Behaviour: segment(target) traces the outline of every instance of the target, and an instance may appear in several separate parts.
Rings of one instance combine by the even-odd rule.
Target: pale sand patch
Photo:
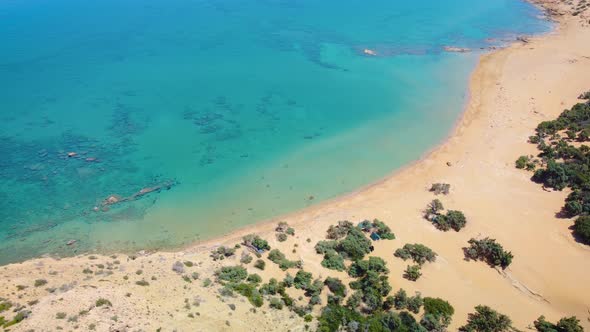
[[[93,322],[100,331],[129,330],[200,331],[234,330],[239,331],[302,331],[305,323],[291,312],[272,310],[265,306],[252,313],[250,304],[241,296],[221,302],[217,297],[216,287],[204,288],[200,284],[220,266],[238,263],[239,255],[221,263],[212,261],[208,256],[211,247],[222,244],[235,244],[242,235],[256,231],[292,259],[302,259],[306,270],[317,276],[337,275],[344,280],[346,275],[323,269],[312,245],[324,238],[326,227],[344,219],[357,221],[367,218],[378,218],[386,222],[398,236],[395,241],[378,241],[373,255],[384,257],[391,271],[390,281],[396,291],[400,286],[409,292],[420,291],[423,295],[446,298],[456,309],[451,331],[463,324],[475,305],[486,304],[511,317],[518,328],[524,329],[543,313],[551,321],[567,315],[577,315],[586,329],[590,329],[590,282],[590,247],[575,242],[568,228],[573,222],[554,217],[563,204],[567,192],[547,192],[530,181],[530,173],[515,169],[514,162],[520,155],[537,152],[526,140],[540,121],[554,118],[564,109],[576,103],[578,94],[590,88],[590,30],[587,17],[563,15],[556,32],[483,56],[471,79],[469,105],[450,139],[421,161],[372,186],[346,196],[270,222],[262,223],[178,252],[159,252],[141,256],[133,261],[119,254],[120,264],[112,264],[112,275],[89,275],[81,272],[87,265],[113,263],[116,259],[99,256],[96,261],[84,256],[57,260],[46,258],[0,267],[0,296],[29,307],[26,301],[39,300],[32,308],[32,315],[12,330],[54,331],[57,325],[69,330],[77,325],[84,331]],[[451,194],[440,198],[447,208],[463,210],[468,218],[468,226],[459,233],[438,231],[420,216],[423,209],[435,196],[426,190],[433,182],[446,182],[452,185]],[[461,249],[471,237],[488,236],[495,238],[516,256],[513,263],[503,274],[480,262],[466,262]],[[401,278],[407,263],[393,256],[393,251],[407,243],[424,243],[440,255],[436,263],[425,265],[422,278],[414,283]],[[70,316],[90,307],[101,296],[113,302],[113,308],[93,308],[88,315],[78,317],[78,323],[55,319],[56,312],[65,312]],[[170,269],[176,260],[199,262],[198,266],[185,268],[187,273],[200,272],[200,280],[188,283]],[[296,228],[296,236],[283,243],[275,241],[273,229],[277,220],[284,220]],[[264,272],[248,267],[250,273],[260,273],[265,281],[272,277],[282,278],[285,274],[269,261]],[[556,1],[536,1],[559,11],[572,10]],[[72,288],[48,293],[44,288],[73,283]],[[49,284],[39,288],[33,287],[34,279],[47,279]],[[151,284],[146,288],[134,283],[143,278]],[[18,292],[15,285],[27,285],[27,289]],[[199,307],[192,305],[197,296],[202,300]],[[229,302],[237,305],[235,312],[228,307]],[[188,313],[201,313],[195,318],[189,318]],[[294,243],[298,244],[297,253],[292,253]],[[192,306],[184,308],[186,298]]]

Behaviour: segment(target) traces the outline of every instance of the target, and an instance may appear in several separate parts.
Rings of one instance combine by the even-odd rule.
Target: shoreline
[[[0,266],[0,284],[6,291],[0,293],[0,297],[14,298],[15,293],[8,294],[14,285],[30,285],[33,280],[43,277],[55,286],[62,282],[92,287],[76,287],[54,294],[31,287],[22,294],[23,300],[37,300],[32,316],[16,327],[23,329],[53,324],[55,312],[85,306],[98,296],[110,296],[114,310],[128,326],[152,329],[164,323],[184,331],[197,325],[202,330],[239,330],[254,326],[267,330],[303,331],[303,321],[289,318],[288,312],[273,312],[263,315],[251,315],[248,303],[236,303],[238,310],[227,315],[227,304],[217,302],[218,293],[210,288],[196,288],[197,294],[209,303],[199,309],[202,318],[197,322],[186,318],[186,313],[176,314],[185,294],[186,283],[169,269],[175,260],[189,260],[198,262],[196,269],[203,279],[220,266],[238,262],[212,262],[208,257],[209,250],[217,245],[234,245],[245,234],[256,233],[269,240],[273,248],[280,248],[291,259],[299,258],[304,262],[306,271],[325,277],[328,270],[323,269],[313,247],[316,242],[323,239],[327,227],[341,220],[381,219],[389,225],[398,238],[393,241],[376,243],[373,255],[383,257],[391,271],[389,278],[395,292],[399,288],[447,299],[456,309],[451,331],[462,325],[475,304],[486,304],[511,317],[518,328],[524,328],[541,314],[554,321],[564,316],[577,315],[585,328],[590,328],[590,304],[583,294],[590,294],[590,286],[580,282],[590,273],[589,248],[575,242],[568,229],[570,221],[557,219],[554,214],[562,206],[566,192],[544,192],[539,185],[531,182],[529,173],[515,169],[514,162],[518,156],[536,151],[526,140],[539,122],[556,117],[563,109],[572,106],[578,94],[590,88],[590,46],[585,43],[590,37],[589,25],[570,15],[556,16],[555,12],[568,9],[567,5],[555,1],[532,0],[534,4],[544,8],[557,23],[550,32],[532,37],[528,43],[515,42],[505,48],[481,54],[476,67],[471,74],[464,108],[447,137],[420,158],[394,171],[380,180],[351,192],[297,211],[242,227],[220,236],[172,249],[140,252],[136,258],[128,257],[113,274],[82,275],[83,267],[95,269],[96,262],[108,264],[113,258],[86,254],[63,258],[38,258]],[[432,182],[451,183],[451,194],[440,198],[448,208],[464,210],[468,219],[468,226],[459,233],[441,233],[421,218],[421,211],[435,196],[427,191]],[[482,263],[465,262],[459,249],[469,237],[492,236],[515,254],[514,264],[502,275]],[[401,278],[405,263],[393,257],[392,252],[406,243],[424,243],[435,250],[441,259],[424,267],[424,277],[414,283]],[[286,221],[296,230],[296,236],[281,244],[274,238],[274,227],[278,221]],[[157,278],[148,289],[137,288],[134,283],[137,268]],[[105,327],[119,326],[111,321],[112,312],[91,314]],[[268,266],[261,276],[281,278],[285,274],[275,266]],[[124,295],[127,290],[140,291],[130,300]],[[161,310],[146,312],[144,306],[155,306]],[[297,253],[289,250],[297,243]],[[121,275],[127,275],[133,280],[122,279]],[[331,273],[346,279],[345,274]]]
[[[115,253],[132,254],[139,251],[144,252],[171,252],[184,250],[218,241],[227,237],[235,239],[234,233],[245,234],[250,230],[254,231],[265,224],[271,224],[281,220],[294,218],[305,211],[319,210],[326,206],[344,201],[356,195],[361,195],[366,191],[378,186],[409,169],[430,158],[440,149],[444,147],[455,135],[468,111],[471,97],[471,81],[483,57],[484,57],[504,50],[521,41],[514,39],[494,48],[482,48],[467,51],[477,56],[477,64],[470,73],[463,103],[461,110],[442,140],[436,143],[417,158],[408,162],[373,181],[349,191],[336,195],[331,198],[282,214],[272,217],[255,221],[249,224],[240,226],[229,231],[208,236],[203,239],[193,240],[188,243],[172,245],[166,245],[159,247],[143,247],[110,250],[106,249],[89,248],[84,251],[73,250],[70,254],[61,255],[57,253],[43,253],[33,257],[21,258],[13,262],[6,263],[1,266],[19,263],[40,258],[47,258],[62,259],[91,254],[102,254],[106,255]],[[540,38],[548,34],[554,33],[559,26],[558,21],[551,17],[543,6],[537,2],[545,0],[522,0],[532,4],[543,12],[545,16],[543,19],[554,24],[551,30],[533,35],[524,35],[528,38]],[[74,236],[70,241],[78,241]],[[457,53],[453,51],[443,51],[449,53]]]
[[[188,250],[197,247],[206,247],[207,250],[241,238],[245,234],[261,232],[261,228],[273,228],[275,224],[286,219],[291,219],[296,218],[302,214],[321,210],[331,205],[340,203],[352,198],[357,195],[360,195],[391,180],[423,162],[436,157],[437,152],[445,148],[457,134],[470,114],[474,110],[468,105],[471,103],[472,85],[472,81],[477,72],[478,68],[481,64],[482,58],[492,56],[497,53],[504,51],[522,42],[518,40],[514,40],[508,44],[493,50],[489,49],[480,51],[476,66],[469,76],[466,94],[462,109],[459,115],[455,120],[447,135],[437,144],[423,153],[419,158],[408,163],[394,170],[380,178],[370,183],[351,191],[298,210],[267,219],[257,221],[251,224],[242,226],[226,233],[214,236],[212,238],[193,242],[189,244],[164,249],[144,250],[148,252],[171,252]],[[561,22],[552,17],[547,13],[547,9],[541,4],[544,0],[524,0],[537,7],[546,14],[546,20],[555,24],[550,31],[526,37],[534,41],[557,33],[560,28]]]

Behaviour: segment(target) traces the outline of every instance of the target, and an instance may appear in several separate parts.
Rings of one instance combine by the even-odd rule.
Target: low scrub
[[[303,262],[299,261],[292,261],[288,260],[284,254],[277,249],[274,249],[269,252],[268,258],[273,262],[278,265],[282,270],[286,270],[290,268],[301,268]]]
[[[425,245],[419,244],[405,244],[403,248],[397,249],[393,255],[404,260],[412,259],[416,264],[422,265],[427,262],[435,262],[437,254]]]
[[[496,242],[496,240],[487,237],[481,240],[471,239],[468,242],[471,246],[465,249],[465,254],[468,259],[481,260],[486,262],[493,267],[498,266],[502,267],[503,270],[511,264],[513,257],[512,253],[504,250],[502,246]]]

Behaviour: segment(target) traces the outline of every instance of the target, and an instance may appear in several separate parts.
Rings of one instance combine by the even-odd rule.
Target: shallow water
[[[0,265],[48,253],[66,255],[92,250],[113,251],[175,246],[227,232],[237,227],[299,209],[365,185],[414,160],[445,138],[463,107],[469,74],[476,63],[478,53],[456,54],[441,52],[444,45],[479,48],[507,43],[517,35],[544,32],[551,28],[536,8],[517,0],[320,1],[304,0],[105,0],[88,2],[76,0],[0,1],[0,188]],[[120,201],[116,204],[104,203],[112,194]],[[377,57],[363,54],[365,48],[377,51]]]

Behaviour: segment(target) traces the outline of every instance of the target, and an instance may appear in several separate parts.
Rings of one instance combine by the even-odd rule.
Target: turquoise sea
[[[98,0],[4,0],[0,2],[0,265],[46,254],[68,255],[96,250],[104,252],[173,247],[211,237],[254,222],[291,212],[367,185],[419,157],[445,139],[463,108],[469,76],[480,52],[462,54],[442,52],[445,45],[477,49],[506,44],[518,35],[547,32],[551,27],[539,10],[520,0],[337,0]],[[376,56],[365,54],[364,49],[375,50]]]

